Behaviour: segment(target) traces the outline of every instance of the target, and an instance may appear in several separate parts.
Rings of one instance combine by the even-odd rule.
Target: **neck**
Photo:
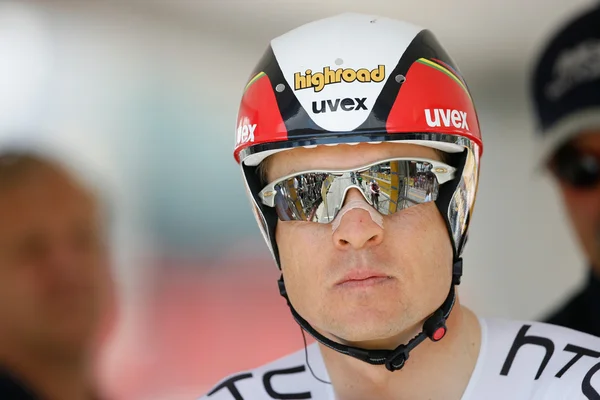
[[[375,366],[339,353],[320,344],[321,353],[338,400],[353,400],[369,398],[386,399],[442,399],[447,400],[460,399],[467,386],[476,363],[481,341],[480,327],[476,316],[469,310],[460,306],[457,302],[447,321],[448,332],[440,342],[433,342],[427,339],[412,351],[404,367],[399,371],[391,372],[381,365]],[[395,346],[405,343],[399,341]]]
[[[19,353],[13,349],[1,349],[0,354],[0,364],[14,377],[28,387],[40,397],[52,400],[89,400],[93,398],[92,364],[90,355],[66,355],[56,351],[47,352],[43,354],[24,351]]]

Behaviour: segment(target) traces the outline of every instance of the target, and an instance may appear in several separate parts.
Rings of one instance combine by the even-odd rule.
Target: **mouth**
[[[357,271],[359,270],[351,272],[335,284],[336,287],[353,288],[362,288],[366,287],[373,286],[385,283],[393,279],[394,278],[390,276],[379,272],[371,271]]]

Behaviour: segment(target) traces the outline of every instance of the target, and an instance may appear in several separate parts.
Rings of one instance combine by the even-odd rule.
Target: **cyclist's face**
[[[412,207],[383,218],[383,228],[362,208],[354,208],[344,214],[339,221],[329,224],[298,221],[278,221],[276,236],[282,268],[290,300],[299,313],[317,329],[328,337],[352,343],[371,341],[371,345],[377,345],[376,341],[414,335],[425,319],[442,304],[450,289],[452,252],[449,238],[445,224],[434,202]],[[314,169],[329,169],[336,170],[357,167],[381,160],[396,157],[414,157],[440,160],[434,149],[414,145],[385,143],[376,145],[364,144],[353,146],[320,147],[312,149],[297,149],[279,153],[271,157],[267,173],[269,181],[299,171]],[[366,201],[357,189],[350,189],[345,201]],[[385,200],[385,189],[381,189],[380,202]],[[334,223],[339,222],[337,229],[333,230]]]

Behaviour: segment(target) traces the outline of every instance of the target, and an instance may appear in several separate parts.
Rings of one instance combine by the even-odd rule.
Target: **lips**
[[[361,286],[379,283],[392,278],[388,275],[380,272],[375,271],[363,270],[354,270],[345,275],[343,278],[336,283],[336,286],[345,285]]]

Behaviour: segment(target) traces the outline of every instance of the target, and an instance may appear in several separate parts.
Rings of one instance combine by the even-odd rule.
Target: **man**
[[[432,201],[432,196],[430,190],[431,189],[427,189],[424,200],[424,202],[428,202]]]
[[[4,400],[20,399],[87,400],[99,398],[93,378],[94,354],[101,330],[104,330],[112,290],[105,236],[106,228],[98,201],[91,192],[60,165],[35,153],[7,150],[0,153],[0,263],[0,398]]]
[[[375,180],[371,180],[370,187],[371,201],[376,210],[380,209],[379,208],[379,200],[380,190],[379,186]]]
[[[536,64],[532,89],[540,135],[542,163],[556,179],[568,214],[590,265],[590,269],[586,285],[563,306],[547,318],[548,322],[568,327],[595,335],[600,337],[600,96],[600,6],[596,5],[567,24],[549,42]]]
[[[268,365],[229,377],[216,385],[203,399],[326,399],[330,400],[401,399],[478,400],[599,398],[600,385],[593,379],[600,368],[600,338],[546,324],[482,319],[460,304],[455,288],[462,274],[462,254],[476,193],[482,144],[477,115],[468,90],[453,61],[429,31],[391,19],[355,14],[345,14],[307,24],[273,40],[247,85],[241,103],[234,156],[241,166],[257,220],[282,275],[278,286],[298,324],[318,342]],[[389,185],[389,200],[376,211],[370,202],[369,189],[352,183],[351,174],[369,176],[373,170],[380,171],[377,178]],[[322,176],[329,186],[328,192],[300,201],[290,194],[294,177]],[[426,181],[432,182],[432,201],[400,201]],[[233,353],[222,356],[235,360]]]

